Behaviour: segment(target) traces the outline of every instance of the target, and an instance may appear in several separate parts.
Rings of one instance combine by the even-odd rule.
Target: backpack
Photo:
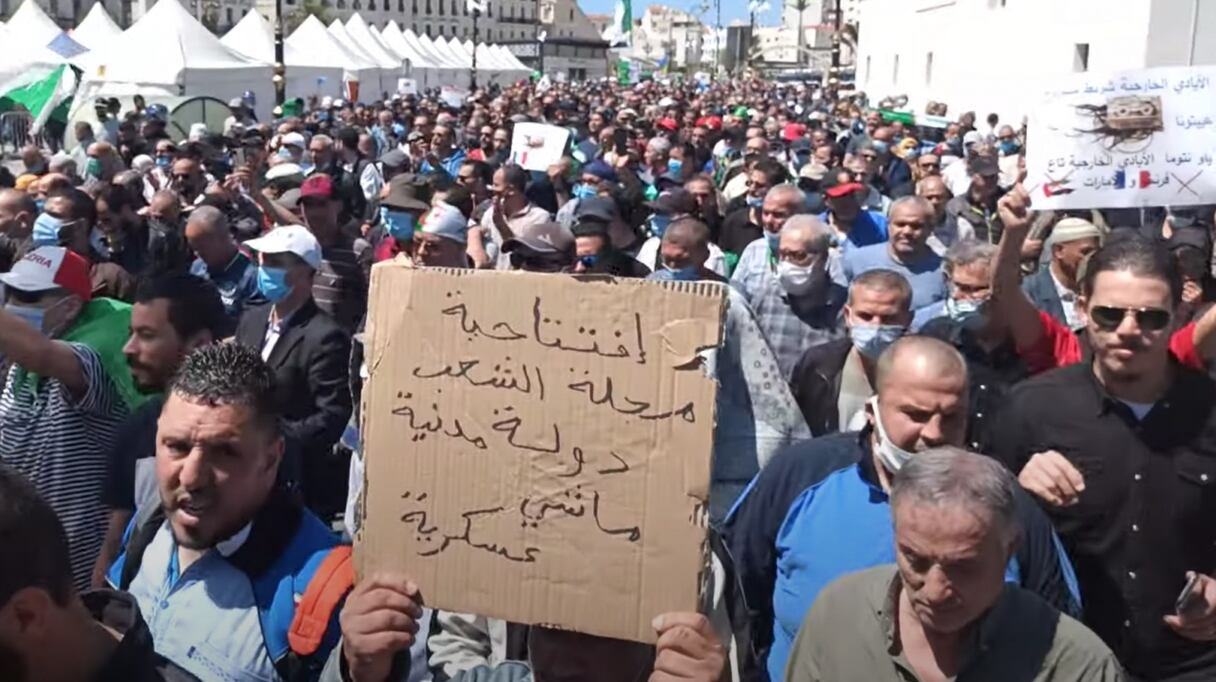
[[[343,544],[316,518],[306,514],[301,506],[284,493],[275,492],[259,514],[248,539],[228,560],[248,576],[253,589],[264,643],[281,679],[287,682],[316,680],[324,667],[330,650],[337,644],[339,634],[331,616],[339,611],[355,582],[351,545]],[[112,569],[118,573],[115,589],[126,591],[138,572],[146,549],[162,526],[166,516],[159,505],[148,505],[131,521],[124,538],[124,551]]]

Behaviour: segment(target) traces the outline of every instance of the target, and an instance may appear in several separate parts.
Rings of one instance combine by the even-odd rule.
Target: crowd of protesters
[[[166,108],[98,100],[95,124],[75,124],[76,145],[52,155],[33,147],[21,151],[22,174],[0,173],[0,377],[0,680],[634,681],[815,680],[1213,681],[1216,669],[1216,385],[1209,375],[1216,348],[1212,205],[1121,210],[1032,211],[1023,178],[1025,131],[967,112],[941,129],[806,84],[547,82],[474,90],[458,107],[431,92],[356,103],[328,97],[298,104],[302,114],[259,123],[246,99],[233,99],[224,129],[170,136]],[[654,646],[423,607],[427,587],[401,572],[354,577],[349,562],[362,474],[358,415],[372,266],[389,260],[406,265],[719,283],[729,293],[710,501],[717,599],[704,613],[656,613]],[[569,131],[566,153],[545,170],[524,170],[510,154],[515,124],[543,123]]]

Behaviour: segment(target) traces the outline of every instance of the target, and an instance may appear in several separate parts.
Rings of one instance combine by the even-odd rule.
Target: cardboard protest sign
[[[515,124],[513,133],[510,160],[525,169],[535,171],[546,171],[549,166],[559,161],[565,151],[569,133],[567,129],[556,126],[526,122]]]
[[[429,606],[633,640],[653,642],[652,617],[664,612],[697,610],[702,577],[716,388],[701,366],[698,353],[721,344],[725,287],[707,282],[589,281],[560,275],[415,268],[390,262],[373,269],[372,299],[366,343],[370,378],[364,389],[363,436],[366,471],[356,555],[359,576],[384,569],[407,573],[417,581]]]
[[[1150,206],[1179,206],[1210,203],[1216,186],[1216,67],[1175,67],[1100,74],[1077,74],[1047,92],[1029,120],[1025,183],[1036,209],[1115,208]]]
[[[469,94],[467,90],[460,89],[449,85],[441,86],[440,96],[440,100],[450,107],[459,108],[463,106]]]

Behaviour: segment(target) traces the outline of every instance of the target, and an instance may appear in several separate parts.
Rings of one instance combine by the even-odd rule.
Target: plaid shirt
[[[842,336],[844,332],[844,325],[840,318],[840,311],[845,299],[845,289],[829,282],[826,302],[817,296],[808,301],[797,299],[787,294],[777,278],[774,262],[764,238],[754,241],[745,248],[730,283],[747,301],[754,313],[757,322],[775,356],[784,378],[788,381],[796,364],[807,349]]]

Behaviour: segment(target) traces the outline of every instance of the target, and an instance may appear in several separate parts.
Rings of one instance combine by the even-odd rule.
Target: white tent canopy
[[[103,47],[111,40],[121,35],[123,31],[108,13],[101,2],[96,2],[78,26],[71,32],[71,37],[79,43],[92,51]]]
[[[249,58],[225,46],[175,0],[160,0],[122,35],[122,39],[83,55],[78,62],[84,72],[76,103],[87,102],[98,96],[118,96],[139,93],[157,95],[206,95],[224,100],[239,97],[248,90],[255,95],[258,119],[269,120],[274,98],[271,66]]]
[[[336,66],[342,68],[342,81],[354,80],[363,83],[379,84],[380,69],[348,49],[333,37],[321,21],[311,14],[285,41],[285,49],[290,48],[295,52],[303,50],[308,52],[311,58],[317,62]],[[347,97],[348,93],[337,83],[328,89],[336,91],[324,93],[339,97]],[[288,63],[289,79],[291,67]]]
[[[402,69],[402,59],[386,51],[381,44],[372,37],[366,23],[356,11],[346,22],[345,29],[350,38],[372,57],[375,62],[384,69]]]
[[[341,96],[344,71],[340,65],[331,63],[310,50],[302,50],[295,44],[284,41],[284,59],[286,83],[285,94],[288,98],[330,95]],[[257,10],[251,10],[220,40],[224,45],[256,61],[270,64],[274,64],[274,28]]]
[[[6,26],[9,31],[9,35],[23,43],[42,46],[46,45],[60,34],[62,30],[45,12],[35,0],[25,0],[10,18]]]
[[[387,87],[391,89],[395,87],[395,77],[394,72],[400,70],[392,66],[386,66],[353,39],[345,27],[338,19],[334,19],[329,25],[327,30],[332,37],[347,50],[358,56],[362,62],[373,65],[376,69],[376,78],[361,82],[361,89],[368,88],[374,93],[380,93]],[[393,64],[398,64],[397,60],[393,60]]]
[[[529,74],[534,70],[522,62],[506,47],[502,45],[494,45],[491,49],[497,52],[502,56],[505,65],[512,65],[518,70],[524,71]]]

